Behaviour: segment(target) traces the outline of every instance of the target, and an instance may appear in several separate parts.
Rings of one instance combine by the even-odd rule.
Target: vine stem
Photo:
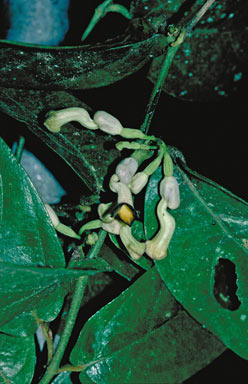
[[[192,19],[187,25],[185,29],[185,33],[184,38],[188,35],[199,21],[204,15],[210,7],[215,1],[216,0],[207,0],[204,4]]]
[[[20,135],[19,140],[17,144],[17,147],[15,152],[15,156],[18,163],[22,160],[21,159],[23,152],[25,143],[25,139],[22,135],[21,137]]]
[[[145,117],[144,121],[141,127],[141,131],[147,134],[150,127],[151,121],[158,103],[161,92],[167,75],[172,62],[175,55],[180,45],[179,45],[175,47],[169,46],[164,56],[164,58],[159,76],[154,86],[149,100]]]
[[[161,92],[166,78],[170,67],[177,51],[181,44],[175,46],[170,45],[164,55],[164,57],[160,72],[157,80],[154,86],[147,106],[145,118],[143,123],[141,126],[141,131],[147,134],[150,127],[151,121],[158,103]],[[215,1],[216,0],[207,0],[204,4],[186,26],[184,29],[183,42],[187,35],[189,35],[195,26]]]
[[[49,384],[50,380],[58,373],[60,364],[72,332],[81,304],[88,281],[89,277],[87,276],[82,276],[78,278],[76,284],[75,289],[73,294],[72,301],[68,314],[64,329],[62,333],[60,341],[52,360],[39,384]],[[96,244],[92,248],[86,258],[93,258],[97,256],[105,239],[107,232],[102,229],[99,234],[98,240]]]

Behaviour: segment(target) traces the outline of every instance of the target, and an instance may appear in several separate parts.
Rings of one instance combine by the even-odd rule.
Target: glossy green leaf
[[[56,292],[59,298],[67,293],[67,291],[63,286],[63,284],[71,282],[80,276],[87,275],[100,271],[85,270],[71,270],[63,268],[47,268],[27,267],[8,264],[0,263],[0,279],[1,285],[0,287],[1,303],[0,326],[8,322],[16,316],[25,312],[35,311],[44,306],[49,310],[48,314],[44,313],[45,317],[49,316],[49,312],[54,312],[56,305],[51,301],[50,297],[52,294],[52,298],[56,298],[55,294]],[[112,270],[112,268],[107,269],[105,266],[105,270]]]
[[[175,174],[180,184],[181,204],[177,210],[171,212],[176,221],[176,230],[171,241],[167,257],[155,264],[168,287],[174,296],[193,317],[221,339],[225,345],[244,358],[248,359],[248,283],[247,279],[248,271],[248,220],[248,204],[222,187],[190,170],[187,166],[178,159],[175,151],[174,159],[177,163]],[[162,174],[159,169],[151,178],[147,191],[145,212],[145,226],[148,237],[152,236],[156,230],[156,224],[155,208],[158,200],[157,187]]]
[[[128,252],[122,243],[119,237],[113,234],[109,234],[109,236],[111,240],[115,247],[122,251],[124,256],[122,256],[126,258],[126,260],[131,260],[132,262],[145,270],[146,270],[150,269],[153,264],[151,260],[145,257],[140,258],[142,259],[136,260],[132,260]]]
[[[31,318],[31,325],[27,320],[32,317],[31,310],[35,311],[43,320],[50,321],[56,317],[61,308],[66,291],[62,285],[72,281],[80,276],[94,273],[105,270],[113,270],[104,260],[84,260],[80,265],[80,270],[65,269],[64,256],[56,233],[42,202],[24,170],[17,162],[7,145],[1,139],[0,144],[0,217],[1,221],[0,234],[0,285],[1,305],[0,322],[1,326],[11,321],[14,333],[26,334],[34,329],[34,320]],[[26,321],[19,327],[14,319],[17,315]],[[7,327],[3,331],[11,333],[11,329]]]
[[[59,91],[55,92],[44,91],[0,88],[0,109],[7,114],[17,120],[25,123],[29,129],[54,151],[63,158],[82,180],[92,193],[99,194],[103,184],[103,180],[108,170],[109,165],[119,156],[119,152],[115,148],[113,139],[106,135],[93,132],[82,127],[77,124],[68,124],[62,128],[61,133],[52,133],[47,130],[43,124],[45,120],[45,113],[51,110],[57,110],[70,107],[81,107],[89,109],[85,104],[75,97],[66,92]]]
[[[71,363],[85,365],[85,369],[80,375],[81,383],[87,383],[92,382],[101,384],[124,383],[158,383],[169,384],[181,382],[207,364],[224,350],[223,345],[213,336],[205,331],[180,308],[163,283],[155,268],[147,272],[117,298],[108,304],[94,315],[90,319],[83,328],[71,355]]]
[[[164,86],[164,91],[169,94],[175,97],[186,100],[204,101],[225,99],[229,96],[233,95],[239,90],[240,84],[247,76],[247,50],[245,49],[248,37],[247,24],[247,19],[248,5],[246,0],[233,1],[225,0],[215,0],[214,4],[206,13],[194,29],[190,36],[187,37],[177,53],[170,70]],[[173,0],[169,2],[166,0],[162,0],[162,3],[166,3],[166,12],[167,18],[173,17],[174,20],[181,25],[186,25],[204,3],[204,0],[191,1],[185,2],[185,0]],[[163,58],[154,58],[148,77],[154,82],[158,78]]]
[[[57,376],[56,377],[52,382],[51,384],[73,384],[73,381],[71,379],[71,372],[63,372],[61,373]]]
[[[6,87],[19,88],[44,89],[48,90],[55,89],[59,90],[70,89],[86,89],[109,85],[137,71],[153,57],[163,53],[164,35],[154,34],[148,38],[138,41],[132,41],[125,36],[120,37],[108,42],[94,46],[87,45],[83,46],[60,47],[42,46],[30,44],[15,43],[10,41],[0,40],[0,85]]]
[[[101,249],[99,256],[101,258],[107,262],[111,267],[112,265],[113,270],[123,277],[130,281],[131,280],[140,272],[140,269],[136,266],[130,262],[130,260],[126,257],[124,253],[120,252],[117,248],[112,250],[108,245],[104,244]]]
[[[34,336],[26,337],[15,337],[4,334],[0,334],[0,383],[3,384],[15,383],[16,384],[27,384],[31,383],[34,372],[35,363],[36,363],[35,347]]]
[[[1,222],[0,233],[0,262],[12,263],[17,265],[30,266],[42,266],[63,267],[65,264],[63,252],[59,242],[58,238],[42,202],[25,171],[17,162],[11,151],[2,139],[0,139],[0,218]]]

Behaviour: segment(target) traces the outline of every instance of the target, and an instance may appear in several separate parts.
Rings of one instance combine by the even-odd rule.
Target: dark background
[[[247,84],[243,81],[238,92],[222,102],[211,102],[203,103],[178,100],[162,92],[159,103],[151,124],[150,133],[154,134],[163,138],[167,144],[177,147],[183,153],[190,168],[220,184],[235,194],[247,200],[247,170],[246,166],[247,140],[246,134],[247,126],[247,113],[248,109],[246,92]],[[74,94],[91,107],[95,111],[100,109],[105,110],[119,118],[125,127],[138,128],[144,120],[146,106],[152,89],[151,81],[147,80],[148,64],[138,72],[110,86],[91,90],[78,91]],[[64,170],[61,166],[62,162],[31,134],[27,134],[26,127],[0,112],[1,134],[9,144],[13,141],[18,139],[19,134],[25,134],[27,139],[27,148],[35,154],[47,165],[52,163],[52,171],[65,188],[69,182],[71,191],[78,182],[72,177],[69,170],[64,175]],[[211,364],[185,382],[189,384],[200,384],[215,381],[226,383],[242,383],[246,381],[248,362],[240,358],[231,351],[227,350]],[[84,28],[79,26],[85,26],[97,1],[91,1],[89,7],[84,6],[84,12],[78,12],[78,2],[72,1],[70,9],[71,28],[63,44],[71,44],[78,40]],[[87,42],[92,42],[104,39],[111,36],[116,25],[121,32],[126,29],[126,21],[120,16],[107,15],[105,20],[99,24]]]

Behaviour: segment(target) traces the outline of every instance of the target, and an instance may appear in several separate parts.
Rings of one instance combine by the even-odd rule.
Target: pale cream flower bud
[[[107,212],[113,204],[112,202],[106,204],[102,203],[98,205],[98,214],[100,218],[103,222],[108,223],[112,222],[114,220],[114,216],[113,218],[110,213],[107,213]]]
[[[147,174],[144,172],[137,172],[139,173],[135,174],[131,181],[131,183],[129,184],[131,191],[133,194],[137,194],[141,192],[141,191],[145,186],[147,183],[149,178]]]
[[[159,232],[155,235],[153,239],[146,241],[146,254],[150,257],[155,260],[160,260],[166,257],[167,253],[167,249],[175,229],[175,221],[173,217],[167,212],[167,204],[166,200],[162,198],[159,203],[157,209],[157,215],[159,220],[160,226]]]
[[[170,209],[175,209],[179,207],[180,203],[180,194],[178,182],[174,176],[165,176],[160,183],[160,193],[161,197],[167,201],[167,204]]]
[[[78,122],[83,126],[89,129],[93,129],[94,130],[99,128],[97,124],[91,119],[89,113],[83,108],[75,107],[71,107],[73,108],[68,108],[56,111],[50,111],[47,115],[47,117],[44,123],[44,124],[49,131],[54,132],[60,132],[62,126],[72,121],[76,121]]]
[[[131,232],[131,228],[127,225],[122,225],[120,231],[120,237],[122,242],[126,248],[130,255],[133,260],[137,260],[141,258],[145,251],[145,243],[140,242],[136,240],[133,236]]]
[[[48,214],[55,229],[59,232],[69,237],[80,239],[80,237],[72,228],[61,223],[57,215],[50,205],[49,204],[45,204],[45,207]]]
[[[137,160],[131,157],[129,157],[124,159],[117,165],[116,169],[116,173],[118,176],[121,182],[128,184],[131,182],[133,176],[136,172],[138,168],[138,164]]]
[[[104,111],[97,111],[94,115],[93,120],[94,118],[94,121],[100,129],[101,130],[109,134],[114,135],[120,135],[121,132],[123,128],[119,120],[110,114]]]
[[[113,174],[111,178],[110,179],[109,186],[111,190],[112,191],[118,194],[117,201],[118,204],[122,203],[126,203],[132,206],[133,208],[133,201],[132,194],[129,187],[125,184],[119,181],[119,178],[117,174]]]
[[[108,232],[117,235],[119,235],[121,226],[121,224],[118,220],[114,219],[112,222],[108,222],[108,223],[102,221],[101,224],[102,229],[103,229]]]
[[[50,205],[46,203],[45,206],[47,212],[50,218],[52,223],[55,228],[59,225],[60,221],[57,215],[53,209]]]

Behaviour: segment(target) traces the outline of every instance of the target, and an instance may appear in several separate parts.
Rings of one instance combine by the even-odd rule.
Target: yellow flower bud
[[[94,129],[94,130],[99,128],[97,124],[91,119],[89,113],[83,108],[75,107],[71,107],[73,108],[68,108],[56,111],[50,111],[47,115],[47,117],[44,123],[44,124],[49,131],[54,132],[60,132],[62,126],[72,121],[76,121],[78,122],[83,126],[89,129]]]
[[[145,243],[140,242],[136,240],[133,236],[131,232],[131,227],[130,227],[126,225],[122,225],[120,229],[120,237],[122,242],[126,248],[130,255],[133,260],[137,260],[141,258],[145,251]]]
[[[167,204],[170,209],[175,209],[179,207],[180,203],[180,194],[178,182],[174,176],[165,176],[160,183],[160,193],[161,197],[167,201]]]
[[[160,226],[159,232],[155,235],[153,239],[146,241],[146,252],[148,256],[155,260],[160,260],[166,257],[167,253],[167,249],[175,229],[175,221],[173,217],[167,212],[167,204],[166,200],[162,198],[159,203],[157,209],[157,215],[159,220]]]

